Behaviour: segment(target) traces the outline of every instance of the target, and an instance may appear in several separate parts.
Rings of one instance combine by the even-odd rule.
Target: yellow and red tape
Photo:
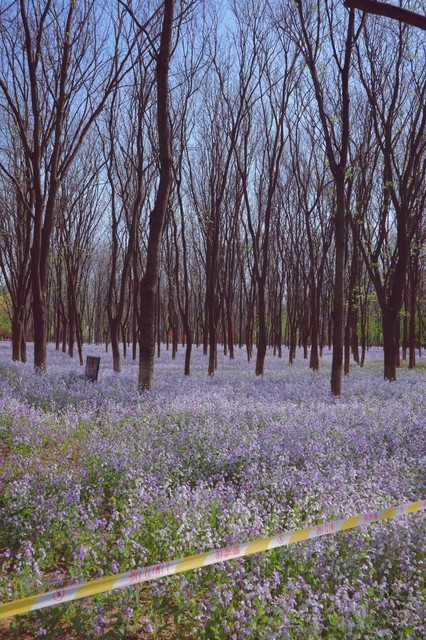
[[[238,558],[330,534],[389,519],[406,514],[411,514],[426,509],[426,500],[419,501],[392,507],[366,514],[358,515],[328,522],[307,528],[275,535],[271,537],[236,545],[191,556],[185,558],[138,569],[121,574],[104,577],[55,590],[46,593],[8,602],[0,605],[0,619],[18,615],[33,611],[53,605],[67,602],[156,579],[219,563],[228,560]]]

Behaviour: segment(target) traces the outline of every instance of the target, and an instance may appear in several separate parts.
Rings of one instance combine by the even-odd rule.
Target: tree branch
[[[426,15],[422,15],[402,8],[389,3],[381,2],[374,0],[344,0],[345,7],[353,9],[358,9],[368,13],[385,16],[410,25],[426,30]]]

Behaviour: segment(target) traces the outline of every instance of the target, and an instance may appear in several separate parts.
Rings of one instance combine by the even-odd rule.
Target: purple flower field
[[[35,376],[32,365],[12,364],[10,343],[1,342],[0,355],[0,603],[97,577],[125,571],[338,518],[426,498],[426,371],[424,355],[415,371],[399,368],[397,383],[383,382],[381,349],[370,349],[365,368],[352,367],[340,400],[329,396],[331,353],[323,355],[320,372],[312,373],[300,352],[293,367],[268,353],[264,379],[255,379],[254,362],[247,364],[245,349],[237,352],[233,362],[219,353],[217,376],[210,378],[200,349],[194,352],[191,378],[183,375],[184,349],[173,362],[165,348],[156,364],[155,390],[141,396],[137,394],[137,364],[127,358],[121,375],[112,373],[112,356],[100,347],[86,347],[85,353],[102,356],[98,383],[85,382],[78,364],[49,347],[47,375]],[[426,638],[425,515],[419,513],[153,582],[58,606],[0,622],[0,638],[102,639],[135,638],[224,639],[422,639]]]

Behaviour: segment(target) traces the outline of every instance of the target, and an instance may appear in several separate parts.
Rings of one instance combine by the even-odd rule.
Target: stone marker
[[[87,356],[86,361],[85,378],[92,381],[97,381],[100,361],[100,357]]]

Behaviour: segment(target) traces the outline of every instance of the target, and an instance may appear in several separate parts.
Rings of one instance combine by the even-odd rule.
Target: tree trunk
[[[21,333],[21,362],[26,364],[27,360],[27,346],[26,342],[25,327]]]
[[[336,178],[336,196],[335,233],[335,267],[334,290],[333,329],[333,348],[331,382],[331,391],[333,396],[340,396],[342,392],[343,360],[343,334],[344,312],[344,273],[345,251],[345,209],[344,172],[341,170]]]
[[[46,359],[47,343],[47,311],[43,299],[43,294],[37,299],[33,300],[33,311],[34,333],[34,365],[36,372],[40,373],[46,371],[47,363]]]
[[[55,346],[56,352],[60,350],[61,328],[61,314],[60,309],[59,296],[56,302],[56,317],[55,338]]]
[[[68,325],[68,321],[64,313],[62,316],[61,324],[62,328],[62,353],[66,353],[67,349],[67,339]]]
[[[186,345],[185,356],[184,375],[190,375],[190,365],[191,361],[192,345],[192,336],[190,330],[186,335]]]
[[[113,371],[119,373],[122,371],[120,350],[119,337],[119,326],[118,322],[116,318],[108,317],[110,332],[111,346],[113,358]],[[110,316],[110,313],[107,314]]]
[[[403,326],[402,349],[402,360],[405,361],[407,360],[408,333],[408,285],[407,281],[404,288],[403,321]]]
[[[258,376],[264,374],[264,363],[266,354],[267,344],[266,314],[265,292],[263,283],[259,281],[258,290],[258,339],[255,374]]]
[[[172,359],[174,360],[176,357],[178,349],[178,333],[177,326],[173,324],[172,333]]]
[[[308,358],[308,330],[304,328],[301,338],[302,338],[303,356],[305,360]]]
[[[228,334],[229,352],[229,356],[230,360],[234,360],[234,341],[233,328],[232,311],[231,306],[228,302],[227,305],[227,320]]]
[[[25,316],[25,307],[23,306],[14,309],[12,320],[12,360],[15,361],[26,362],[26,350],[25,331],[26,327]]]
[[[127,356],[127,335],[126,328],[125,324],[122,324],[121,327],[122,340],[123,356],[125,359]]]
[[[157,106],[157,123],[159,147],[160,177],[154,207],[150,217],[146,269],[140,285],[140,351],[138,388],[140,392],[151,389],[153,385],[155,342],[155,297],[158,280],[160,263],[160,248],[172,178],[172,164],[168,96],[168,79],[172,40],[172,33],[174,14],[174,0],[164,0],[164,12],[159,51],[156,56]]]
[[[359,352],[359,346],[357,329],[357,325],[356,314],[354,319],[353,317],[353,321],[351,335],[351,349],[354,361],[358,364],[360,363]]]
[[[135,310],[134,313],[132,323],[132,359],[134,362],[137,358],[137,347],[138,339],[137,324],[137,320]]]
[[[396,381],[395,343],[396,327],[397,314],[387,310],[382,313],[383,333],[384,363],[384,379],[391,381]]]
[[[213,376],[215,372],[216,368],[217,360],[216,356],[217,350],[217,344],[216,325],[213,320],[212,322],[209,322],[209,330],[208,334],[209,340],[209,351],[208,374],[209,376]]]
[[[311,343],[310,362],[309,367],[314,371],[319,371],[319,364],[318,341],[318,331],[317,322],[311,321],[316,326],[312,326],[311,331]]]
[[[412,369],[415,367],[416,361],[415,350],[416,342],[415,337],[416,339],[416,291],[413,285],[410,294],[411,295],[410,302],[410,311],[409,334],[409,368]]]
[[[77,314],[76,329],[76,336],[78,353],[80,366],[83,366],[84,363],[83,358],[83,340],[81,322],[79,314]]]
[[[204,308],[205,312],[204,314],[203,333],[203,355],[208,355],[209,333],[209,308],[207,294],[206,290],[206,295]]]
[[[156,327],[157,351],[157,358],[160,358],[161,350],[161,311],[160,288],[160,283],[158,279],[156,294]],[[166,337],[167,345],[167,352],[168,350],[168,330],[167,333],[167,339]]]
[[[12,361],[21,361],[21,337],[22,327],[21,323],[17,318],[16,321],[13,317],[12,322]]]
[[[226,313],[225,308],[225,304],[222,295],[222,332],[223,338],[222,342],[223,346],[223,352],[224,356],[228,356],[228,345],[227,324]]]
[[[361,344],[361,352],[360,367],[363,367],[365,362],[366,350],[367,343],[365,325],[362,325]]]
[[[72,285],[70,281],[68,281],[67,286],[67,292],[68,326],[68,353],[71,358],[75,357],[74,356],[75,327],[75,310],[72,297],[71,290]]]
[[[153,384],[155,343],[155,301],[156,279],[149,281],[145,274],[140,287],[140,302],[141,306],[140,321],[140,343],[139,366],[139,381],[138,385],[139,391],[150,390]]]
[[[246,343],[247,361],[250,363],[252,357],[253,349],[253,312],[251,308],[247,310],[246,335]]]
[[[400,368],[400,319],[399,314],[398,314],[395,325],[395,364],[396,368]]]
[[[315,272],[312,266],[311,268],[310,274],[311,296],[311,332],[310,330],[311,344],[310,360],[309,367],[314,371],[319,370],[318,337],[319,330],[318,325],[318,314],[317,299],[318,295]]]
[[[350,340],[351,340],[350,321],[349,312],[348,315],[345,327],[344,336],[344,375],[348,377],[350,370]]]

